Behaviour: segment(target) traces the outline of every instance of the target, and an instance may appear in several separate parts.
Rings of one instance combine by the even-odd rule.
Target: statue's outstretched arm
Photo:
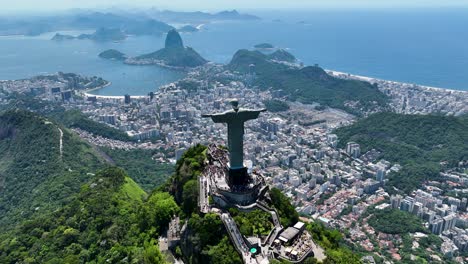
[[[208,117],[212,118],[212,121],[216,123],[226,123],[228,121],[226,116],[227,115],[222,113],[220,114],[202,114],[202,118],[208,118]]]
[[[268,110],[265,108],[263,109],[255,110],[249,109],[245,109],[247,110],[242,111],[243,118],[246,120],[256,119],[258,118],[260,113],[262,112],[266,112]]]

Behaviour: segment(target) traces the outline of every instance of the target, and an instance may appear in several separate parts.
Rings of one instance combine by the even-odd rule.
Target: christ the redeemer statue
[[[244,122],[250,120],[257,119],[260,113],[266,111],[266,109],[255,110],[240,108],[238,106],[238,99],[230,100],[233,109],[222,113],[212,114],[206,114],[201,117],[211,117],[214,123],[227,123],[228,129],[228,145],[230,157],[230,170],[237,170],[244,169],[243,158],[243,144],[244,126]]]

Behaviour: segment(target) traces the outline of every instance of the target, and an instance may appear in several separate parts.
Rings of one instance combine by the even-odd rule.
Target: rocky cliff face
[[[166,49],[171,48],[182,49],[184,48],[182,39],[178,32],[177,31],[173,29],[168,32],[165,43],[165,47]]]
[[[198,67],[208,62],[202,57],[193,49],[189,47],[185,48],[183,44],[182,38],[176,30],[170,30],[167,35],[165,43],[165,48],[159,50],[152,53],[146,54],[132,58],[131,62],[127,61],[125,63],[133,64],[137,64],[141,63],[148,64],[156,64],[174,67],[181,67],[186,68]]]

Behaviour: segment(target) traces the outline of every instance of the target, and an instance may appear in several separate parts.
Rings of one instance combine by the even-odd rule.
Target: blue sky
[[[468,0],[163,0],[62,0],[0,0],[1,8],[3,12],[28,11],[53,11],[74,8],[92,8],[117,7],[148,7],[153,6],[162,9],[187,10],[213,10],[236,9],[256,9],[260,8],[264,9],[293,8],[362,8],[362,7],[373,8],[405,7],[439,7],[464,6],[468,7]]]

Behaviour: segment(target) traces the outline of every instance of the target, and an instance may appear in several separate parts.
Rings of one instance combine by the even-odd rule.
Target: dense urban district
[[[317,65],[305,67],[289,57],[287,61],[255,51],[242,50],[235,54],[229,65],[209,63],[187,70],[187,78],[158,88],[146,96],[98,96],[91,91],[111,84],[100,78],[61,73],[21,80],[0,81],[0,103],[2,109],[24,108],[61,123],[74,135],[86,141],[114,163],[136,173],[145,174],[134,167],[147,167],[136,160],[141,159],[156,166],[178,164],[177,175],[188,157],[196,152],[192,147],[198,145],[227,145],[225,125],[201,118],[202,114],[220,112],[230,109],[229,98],[238,98],[242,107],[254,109],[265,107],[269,110],[245,125],[244,146],[245,164],[250,172],[260,171],[271,190],[281,190],[299,214],[297,229],[302,230],[305,222],[308,231],[302,236],[312,236],[294,244],[308,248],[307,241],[317,242],[329,259],[333,259],[332,245],[337,242],[324,236],[316,236],[325,230],[339,230],[343,239],[338,243],[360,257],[356,261],[366,263],[466,263],[468,259],[468,217],[467,208],[468,188],[468,92],[441,89],[375,79],[324,70]],[[240,212],[230,211],[234,219],[260,223],[252,229],[241,229],[240,233],[228,233],[231,237],[256,234],[260,238],[276,223],[260,220],[271,217],[260,210],[247,217]],[[186,222],[178,217],[170,220],[168,234],[159,238],[159,248],[164,251],[171,247],[172,242],[180,240],[180,228]],[[193,216],[188,221],[188,228],[207,228],[199,223],[222,221],[228,226],[232,219],[222,214],[219,221],[209,209],[204,216]],[[209,250],[210,262],[215,260],[214,252],[223,248],[227,250],[240,247],[226,237]],[[163,183],[165,179],[152,180],[142,176],[133,179],[148,191]],[[201,202],[203,195],[186,193],[184,184],[184,192],[174,196],[177,203],[190,197]],[[186,254],[188,245],[183,243],[172,251],[177,259]],[[195,210],[186,203],[181,207],[187,217]],[[131,189],[135,182],[122,175],[127,189]],[[231,256],[233,262],[250,260],[243,256]],[[81,191],[80,196],[92,196],[92,189]],[[209,237],[204,237],[197,243],[208,243]],[[161,202],[170,199],[159,193]],[[108,183],[97,182],[89,186],[97,186]],[[315,249],[316,260],[323,261],[319,255]],[[182,258],[189,263],[198,262]],[[127,194],[138,200],[135,194]],[[208,197],[204,203],[211,204]],[[68,229],[61,232],[76,232]]]

